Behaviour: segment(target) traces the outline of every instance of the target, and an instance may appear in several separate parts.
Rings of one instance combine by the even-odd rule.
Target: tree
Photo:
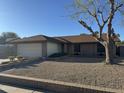
[[[122,42],[116,42],[116,44],[117,46],[124,45],[124,41],[120,41]]]
[[[111,64],[113,62],[114,52],[114,44],[115,46],[114,38],[118,37],[117,36],[117,33],[116,35],[113,27],[113,20],[115,16],[119,14],[119,13],[123,15],[124,11],[123,13],[124,7],[124,1],[122,0],[74,0],[73,8],[74,10],[74,14],[71,16],[78,18],[78,22],[91,33],[93,37],[105,47],[106,57],[106,62],[104,63],[109,64]],[[104,40],[102,36],[103,36],[103,31],[106,27],[107,29],[106,36],[106,40]],[[89,23],[92,23],[93,21],[95,25],[95,29],[93,29],[93,26]],[[96,32],[96,27],[99,30],[97,31]]]
[[[20,37],[15,33],[13,32],[3,32],[0,36],[0,42],[1,44],[5,44],[7,39],[18,38]]]

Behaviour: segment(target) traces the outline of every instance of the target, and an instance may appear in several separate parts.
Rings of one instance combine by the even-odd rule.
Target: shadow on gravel
[[[80,57],[77,57],[73,56],[75,57],[70,57],[66,56],[65,58],[65,56],[63,57],[49,58],[46,60],[53,62],[59,62],[72,63],[104,63],[105,62],[105,58],[101,57],[96,57],[98,58],[93,57],[95,58],[91,57],[82,57],[78,56]],[[124,58],[118,57],[119,58],[115,58],[113,64],[116,65],[124,66]]]
[[[84,57],[86,58],[82,57],[57,57],[55,58],[49,58],[46,60],[53,62],[59,62],[72,63],[103,63],[105,60],[105,58],[96,58],[86,57],[88,58]]]
[[[0,66],[0,72],[12,69],[17,68],[15,69],[23,68],[36,67],[37,67],[37,64],[44,62],[44,60],[38,59],[39,60],[32,61],[28,61],[20,63],[18,63],[7,65]]]
[[[0,90],[0,93],[8,93],[2,90]]]
[[[115,58],[113,64],[113,65],[124,66],[124,58],[118,57],[119,58]]]

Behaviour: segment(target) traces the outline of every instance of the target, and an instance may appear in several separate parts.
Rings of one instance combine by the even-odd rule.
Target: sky
[[[58,36],[73,35],[77,35],[83,33],[88,33],[88,31],[80,25],[77,21],[70,18],[69,15],[71,14],[66,7],[67,7],[71,4],[73,0],[0,0],[0,34],[3,32],[13,32],[17,33],[20,37],[25,37],[42,34],[44,35],[51,36]],[[118,24],[114,24],[114,28],[116,32],[120,34],[121,41],[122,40],[124,40],[124,35],[123,26]],[[119,15],[114,19],[117,21],[118,21],[119,17]],[[94,27],[95,29],[95,26]]]

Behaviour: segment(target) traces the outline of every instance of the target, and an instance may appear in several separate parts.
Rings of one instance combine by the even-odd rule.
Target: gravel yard
[[[1,72],[4,73],[18,75],[32,77],[38,78],[49,79],[61,81],[76,83],[88,85],[91,85],[105,87],[109,88],[124,89],[124,66],[123,61],[121,58],[121,63],[117,65],[105,65],[102,63],[103,59],[87,58],[68,58],[68,59],[63,58],[59,58],[59,59],[52,61],[44,61],[40,63],[32,65],[22,67],[11,69],[7,71]],[[118,61],[120,60],[115,60]]]

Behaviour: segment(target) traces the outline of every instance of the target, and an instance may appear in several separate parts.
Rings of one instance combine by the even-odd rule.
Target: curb
[[[4,84],[8,84],[14,86],[18,86],[22,87],[35,89],[38,90],[44,90],[42,89],[46,90],[51,91],[58,93],[124,93],[123,91],[114,89],[105,88],[93,86],[82,85],[73,83],[62,82],[60,81],[56,81],[44,79],[39,79],[27,77],[19,76],[4,74],[0,74],[0,83]]]

